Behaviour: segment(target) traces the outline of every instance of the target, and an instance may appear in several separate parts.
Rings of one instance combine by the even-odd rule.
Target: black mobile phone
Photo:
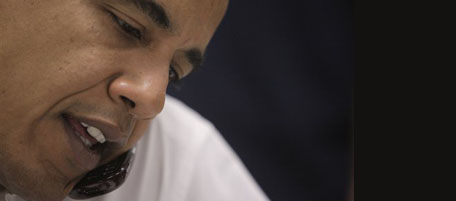
[[[126,178],[128,175],[131,168],[135,153],[135,148],[133,148],[119,156],[115,159],[89,172],[74,186],[72,190],[69,194],[69,197],[73,199],[87,199],[98,196],[106,194],[113,191],[118,188],[124,183]]]

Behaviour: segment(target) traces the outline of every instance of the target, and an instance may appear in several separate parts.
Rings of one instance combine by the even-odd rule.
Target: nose
[[[128,112],[138,119],[149,119],[155,117],[163,108],[168,79],[167,74],[164,77],[162,72],[150,72],[146,73],[142,72],[131,72],[129,73],[125,73],[113,79],[108,86],[108,92],[110,97],[118,104],[120,104],[127,108]]]

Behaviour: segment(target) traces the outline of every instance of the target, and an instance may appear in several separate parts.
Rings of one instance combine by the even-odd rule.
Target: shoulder
[[[169,186],[174,186],[168,189],[170,193],[162,200],[174,200],[203,201],[218,200],[222,201],[235,200],[250,200],[261,201],[268,200],[239,158],[213,124],[182,102],[168,95],[162,113],[155,120],[151,126],[151,134],[158,132],[161,137],[159,146],[163,148],[165,155],[170,156],[166,161],[167,165],[166,170],[172,172],[168,178]],[[174,181],[172,185],[170,181]]]
[[[159,121],[174,121],[179,124],[183,127],[213,127],[212,123],[203,117],[197,112],[191,108],[181,101],[169,95],[166,96],[165,104],[163,110],[156,118]]]

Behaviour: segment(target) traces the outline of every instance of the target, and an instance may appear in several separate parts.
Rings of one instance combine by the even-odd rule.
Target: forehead
[[[182,31],[192,35],[198,39],[202,40],[210,38],[210,34],[211,36],[215,30],[223,17],[227,6],[227,0],[156,0],[157,3],[161,4],[164,8],[169,14],[171,24],[178,34],[182,34]],[[206,45],[207,43],[210,41],[206,41]]]
[[[146,0],[148,1],[155,2],[158,4],[163,6],[170,14],[172,19],[179,22],[181,26],[185,26],[186,23],[193,22],[199,22],[202,20],[209,20],[208,26],[216,26],[223,16],[225,10],[227,5],[227,0]],[[187,22],[184,22],[180,20],[184,20]]]
[[[103,0],[106,2],[128,4],[133,7],[139,7],[143,9],[136,9],[140,11],[150,12],[151,17],[155,19],[154,20],[161,28],[165,29],[174,35],[190,35],[195,40],[203,40],[206,44],[222,19],[226,9],[228,1],[226,0]]]

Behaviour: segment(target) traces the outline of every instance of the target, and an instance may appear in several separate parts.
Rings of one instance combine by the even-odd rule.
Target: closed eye
[[[139,40],[141,40],[143,39],[143,35],[141,31],[128,23],[117,16],[113,13],[109,11],[108,12],[111,16],[114,22],[127,34]]]

